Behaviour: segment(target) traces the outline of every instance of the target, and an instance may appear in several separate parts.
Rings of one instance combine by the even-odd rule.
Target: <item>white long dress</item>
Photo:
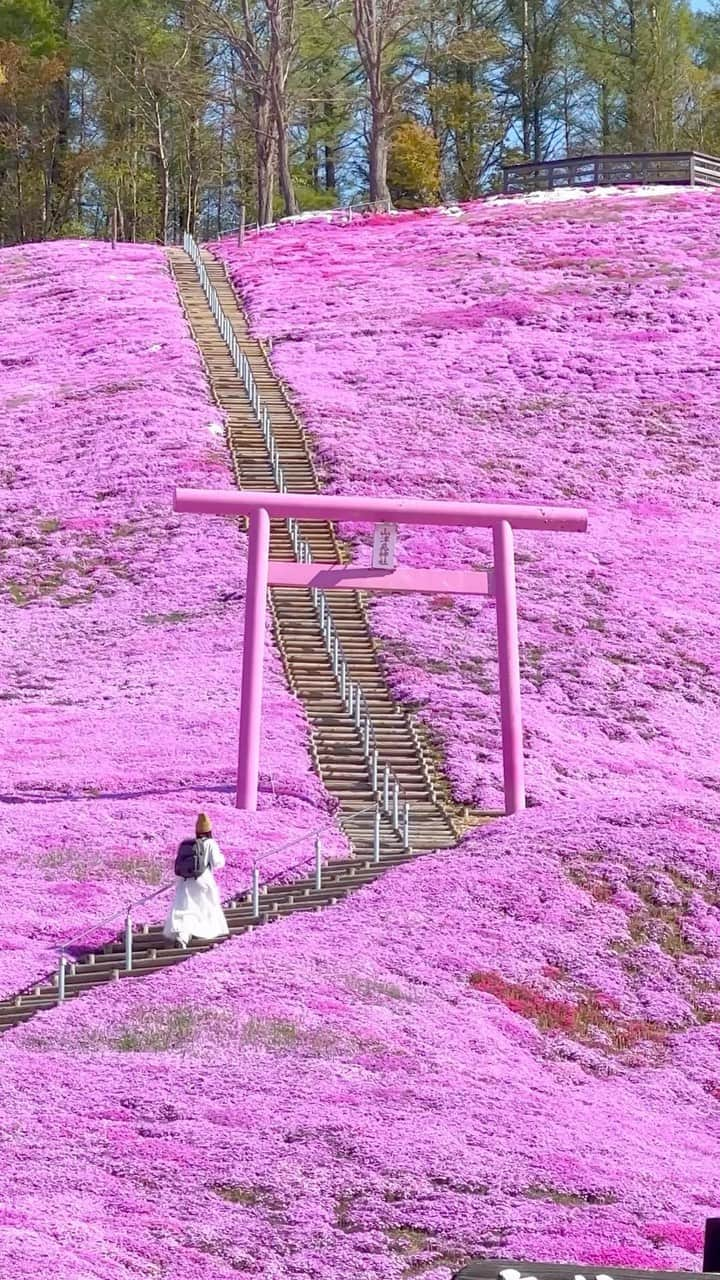
[[[174,900],[163,929],[164,937],[187,945],[192,938],[211,940],[228,934],[228,925],[221,905],[219,893],[213,872],[222,868],[226,862],[215,839],[204,837],[203,842],[208,866],[198,879],[184,879],[177,876]]]

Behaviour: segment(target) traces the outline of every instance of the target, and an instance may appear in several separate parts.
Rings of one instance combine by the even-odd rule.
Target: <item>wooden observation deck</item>
[[[720,159],[693,151],[683,152],[620,154],[600,154],[503,165],[503,193],[507,195],[566,188],[588,188],[602,186],[643,185],[674,185],[720,187]]]

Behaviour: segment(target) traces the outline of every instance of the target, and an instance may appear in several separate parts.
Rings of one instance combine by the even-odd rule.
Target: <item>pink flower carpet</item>
[[[0,402],[0,469],[3,497],[0,519],[0,858],[4,878],[0,989],[5,996],[55,967],[55,946],[171,880],[173,852],[199,809],[208,809],[229,862],[221,885],[226,892],[248,888],[252,857],[328,819],[328,799],[311,769],[305,713],[286,688],[279,659],[268,646],[261,805],[255,817],[234,810],[246,540],[229,521],[174,516],[171,499],[175,484],[228,486],[232,482],[221,417],[210,398],[198,353],[179,306],[175,287],[160,249],[69,243],[0,253]],[[169,905],[167,893],[145,909],[146,918],[160,918]],[[285,854],[288,863],[312,852],[308,845]]]
[[[314,435],[328,488],[585,503],[592,517],[588,535],[517,536],[530,810],[478,829],[459,848],[394,871],[328,913],[291,918],[150,979],[109,988],[39,1017],[2,1038],[0,1271],[28,1280],[44,1268],[60,1280],[226,1280],[239,1274],[273,1280],[443,1280],[476,1253],[572,1261],[585,1265],[699,1268],[703,1219],[720,1208],[720,823],[718,739],[718,441],[711,409],[718,370],[717,200],[697,193],[546,204],[493,202],[461,212],[284,228],[226,252],[259,333],[273,338],[273,358]],[[5,549],[3,578],[31,660],[3,706],[16,739],[28,705],[48,704],[51,743],[25,743],[20,771],[4,734],[6,869],[17,971],[30,972],[63,918],[93,918],[138,883],[112,871],[120,851],[148,832],[139,854],[164,851],[201,801],[221,816],[238,869],[252,840],[308,825],[327,805],[308,769],[305,724],[269,654],[263,804],[250,829],[231,808],[244,540],[222,521],[176,520],[164,503],[179,471],[188,485],[230,483],[198,361],[157,251],[91,247],[6,253],[1,306],[16,308],[2,358],[27,359],[41,405],[17,405],[10,445],[26,505],[13,530],[71,518],[62,479],[72,471],[76,515],[97,519],[117,478],[85,481],[108,450],[125,460],[127,485],[94,552],[64,527],[43,532],[44,545]],[[381,600],[372,606],[393,687],[422,714],[445,754],[456,797],[481,808],[499,803],[499,743],[492,606],[442,597]],[[19,339],[22,288],[60,294],[71,276],[76,291],[62,355]],[[487,564],[488,542],[480,534],[405,532],[400,555],[419,564]],[[99,560],[97,591],[63,608],[67,581],[29,600],[29,585],[52,573],[57,537],[65,560]],[[76,866],[70,908],[41,861],[55,847],[98,850],[102,879]],[[84,410],[41,401],[94,346],[100,365]],[[122,416],[101,390],[129,364],[146,372],[138,397]],[[132,520],[147,520],[148,550],[111,533]],[[347,529],[359,556],[367,556],[367,530]],[[118,547],[128,579],[107,567]]]
[[[272,339],[274,369],[285,379],[316,444],[327,485],[336,491],[586,505],[591,516],[588,535],[516,535],[528,791],[532,801],[611,794],[655,798],[719,793],[720,787],[720,592],[718,586],[720,455],[715,409],[720,368],[720,277],[717,270],[720,203],[716,195],[694,191],[549,202],[493,201],[468,207],[458,217],[441,212],[289,227],[220,248],[249,306],[257,334]],[[372,612],[392,685],[420,714],[441,743],[457,798],[490,809],[500,804],[499,710],[493,609],[471,598],[378,597]],[[452,567],[489,564],[489,537],[484,531],[401,529],[399,557],[407,563]],[[368,529],[357,529],[358,554],[367,553]]]

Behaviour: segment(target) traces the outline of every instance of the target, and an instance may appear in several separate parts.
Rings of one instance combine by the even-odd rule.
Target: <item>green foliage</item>
[[[427,56],[430,78],[427,96],[430,115],[441,143],[444,184],[456,199],[472,199],[487,186],[487,170],[498,157],[508,128],[508,111],[498,99],[498,70],[512,62],[513,52],[497,11],[487,11],[480,0],[457,0],[453,9],[441,14],[432,29],[432,40]]]
[[[307,211],[329,209],[335,208],[339,202],[335,190],[330,190],[314,185],[306,179],[304,172],[299,177],[295,177],[295,192],[298,202],[301,211]],[[282,215],[281,203],[278,199],[276,206],[278,214]]]
[[[84,223],[77,218],[73,218],[64,223],[61,227],[58,236],[61,239],[82,239],[86,238],[88,234],[88,230]]]
[[[0,0],[0,238],[5,242],[82,235],[108,236],[112,210],[118,214],[121,239],[160,240],[189,226],[208,238],[236,226],[241,203],[252,222],[261,190],[263,211],[283,215],[289,182],[301,211],[344,204],[370,180],[384,198],[384,162],[389,153],[389,183],[395,203],[413,208],[440,198],[471,199],[496,185],[499,160],[598,150],[720,149],[720,4],[706,13],[693,13],[685,0],[496,0],[390,0],[369,8],[354,1],[286,0],[282,7],[280,107],[272,105],[270,0],[72,0]],[[283,201],[277,193],[278,164],[271,151],[279,136],[288,140]],[[271,158],[261,175],[261,140]]]
[[[438,203],[440,191],[440,151],[438,141],[431,130],[414,121],[406,121],[397,126],[391,140],[388,170],[388,183],[393,201],[398,208],[422,207]]]
[[[58,51],[61,46],[61,34],[58,27],[58,14],[50,0],[3,0],[0,4],[0,41],[11,42],[22,46],[34,57],[48,56]]]
[[[617,4],[614,0],[595,0],[594,4],[580,6],[571,26],[570,56],[582,72],[586,85],[595,93],[599,141],[603,150],[653,151],[683,149],[700,144],[702,110],[698,111],[699,99],[703,97],[705,76],[692,54],[697,32],[697,22],[684,0],[640,0],[636,3]]]

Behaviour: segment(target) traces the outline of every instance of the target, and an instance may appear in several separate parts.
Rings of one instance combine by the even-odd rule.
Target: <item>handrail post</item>
[[[375,808],[374,819],[373,842],[373,860],[378,863],[380,859],[380,841],[381,813],[379,801],[378,801]]]
[[[260,874],[258,866],[254,866],[252,873],[252,897],[251,902],[252,914],[255,919],[259,916],[259,880]]]
[[[58,970],[58,1003],[65,1001],[65,984],[67,957],[64,952],[61,952]]]
[[[393,825],[396,831],[399,831],[399,784],[396,779],[393,789]]]
[[[379,754],[377,749],[374,749],[372,756],[372,789],[375,794],[378,790],[378,780],[379,758]]]
[[[126,972],[132,972],[133,956],[133,924],[131,910],[128,908],[125,921],[125,968]]]
[[[384,768],[383,781],[383,804],[385,811],[389,813],[390,807],[390,770],[388,765],[386,764]]]
[[[316,891],[322,890],[322,847],[320,838],[316,836],[315,845],[315,887]]]
[[[404,805],[403,818],[403,832],[402,836],[404,849],[409,852],[410,848],[409,831],[409,804],[407,801]]]

